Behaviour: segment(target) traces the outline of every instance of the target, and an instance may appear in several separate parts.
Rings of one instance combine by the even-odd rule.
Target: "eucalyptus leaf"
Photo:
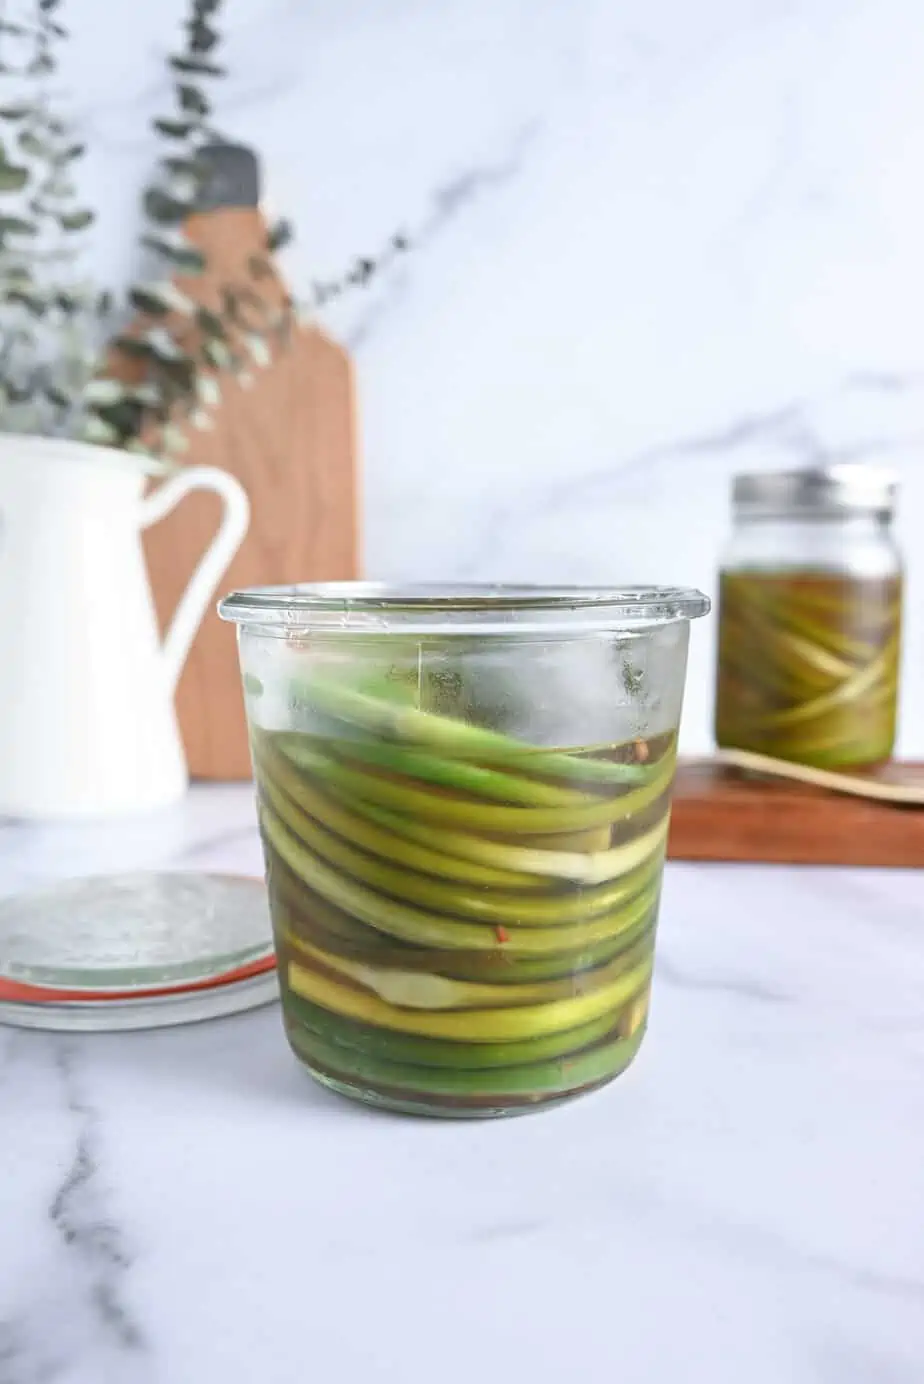
[[[204,307],[199,307],[196,312],[196,323],[208,337],[223,339],[227,339],[227,330],[225,324],[220,316],[211,310]]]
[[[99,377],[89,381],[84,390],[84,398],[87,403],[101,406],[117,403],[127,395],[128,389],[122,382],[111,378]]]
[[[173,311],[187,317],[193,317],[196,312],[196,303],[180,290],[178,286],[170,280],[164,280],[160,286],[162,293],[166,298]]]
[[[169,312],[169,307],[159,296],[144,288],[132,288],[129,292],[129,300],[132,306],[145,315],[164,316]]]
[[[191,209],[190,204],[179,201],[158,188],[154,187],[148,189],[144,195],[144,208],[150,219],[159,224],[168,225],[177,225],[186,219]]]
[[[226,69],[204,59],[195,57],[173,56],[169,60],[169,64],[176,72],[184,74],[220,77],[226,75]]]
[[[98,405],[95,409],[96,416],[122,436],[136,434],[144,423],[144,410],[140,404],[128,397],[123,398],[110,404]]]
[[[155,130],[166,137],[177,139],[186,139],[197,127],[196,122],[171,120],[167,119],[155,119],[152,124]]]
[[[83,305],[82,298],[73,293],[59,292],[50,296],[49,301],[50,305],[58,308],[59,310],[67,315],[72,315],[80,309]]]
[[[129,294],[133,305],[143,312],[147,312],[160,316],[172,311],[189,316],[195,312],[195,304],[168,279],[157,283],[137,285]]]
[[[74,232],[84,229],[95,221],[95,214],[89,210],[81,210],[76,212],[61,215],[58,219],[62,229],[69,232]]]
[[[20,104],[18,105],[0,107],[0,118],[10,121],[16,121],[24,118],[29,115],[32,108],[26,104]]]
[[[147,409],[156,409],[162,402],[162,391],[154,381],[148,381],[128,387],[125,392],[126,397]]]
[[[119,432],[97,415],[92,413],[87,415],[82,424],[82,436],[84,441],[100,445],[109,446],[113,445],[119,441]]]
[[[42,296],[22,289],[14,289],[6,291],[5,298],[6,302],[12,304],[23,307],[34,316],[39,317],[44,316],[46,309],[46,302]]]
[[[30,236],[36,236],[38,229],[35,224],[20,217],[0,215],[0,236],[7,234],[12,234]]]
[[[220,35],[203,20],[197,18],[188,22],[187,27],[189,34],[190,49],[197,54],[206,54],[214,49],[220,39]]]
[[[262,368],[268,367],[272,361],[272,355],[264,337],[250,332],[246,337],[246,344],[255,363]]]
[[[53,152],[52,147],[47,142],[40,138],[29,128],[20,132],[18,136],[18,143],[24,153],[37,157],[44,157]]]
[[[196,382],[197,395],[201,403],[208,407],[217,407],[221,400],[221,391],[217,381],[211,375],[200,373]]]
[[[223,287],[221,294],[223,315],[230,323],[247,331],[262,332],[267,328],[270,311],[267,300],[244,286]],[[249,314],[246,309],[255,310]]]
[[[209,102],[196,86],[181,83],[176,87],[180,105],[183,110],[200,117],[204,117],[210,114],[212,108]]]
[[[0,163],[0,192],[13,192],[21,190],[28,181],[28,173],[26,169],[5,163]]]
[[[173,389],[183,401],[188,398],[194,387],[196,368],[196,363],[190,358],[185,357],[178,359],[170,360],[161,358],[158,364],[164,386]]]
[[[115,338],[113,345],[116,350],[133,359],[153,362],[157,360],[157,354],[146,340],[134,337],[121,335]]]
[[[188,275],[200,274],[205,267],[205,256],[188,242],[184,244],[180,238],[171,239],[146,234],[142,239],[142,244],[148,249],[162,256],[179,270]]]
[[[187,174],[181,175],[174,174],[170,177],[168,182],[162,185],[160,189],[165,195],[184,208],[184,220],[195,208],[204,178]]]
[[[2,278],[4,282],[4,288],[7,290],[18,287],[28,288],[33,283],[33,277],[26,267],[16,262],[9,252],[4,255],[5,260],[9,261],[2,273]]]
[[[225,342],[217,338],[213,338],[205,341],[202,348],[202,353],[207,363],[219,369],[226,369],[231,367],[233,362],[233,355]]]
[[[77,190],[76,183],[58,171],[42,182],[39,189],[39,195],[46,199],[50,198],[59,200],[74,196]]]
[[[163,326],[153,328],[146,333],[144,338],[161,363],[168,364],[186,360],[184,353],[169,332]]]

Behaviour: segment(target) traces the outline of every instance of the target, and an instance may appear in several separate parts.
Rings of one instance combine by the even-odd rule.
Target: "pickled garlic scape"
[[[602,748],[541,750],[502,734],[321,678],[298,689],[299,704],[313,709],[313,729],[252,732],[267,875],[279,951],[284,1010],[290,1042],[312,1069],[327,1080],[391,1104],[476,1112],[550,1099],[599,1084],[622,1071],[638,1047],[644,1027],[675,750],[674,734]]]
[[[900,644],[901,578],[740,571],[721,574],[716,724],[716,740],[720,747],[742,749],[823,768],[871,764],[888,759],[894,745]]]

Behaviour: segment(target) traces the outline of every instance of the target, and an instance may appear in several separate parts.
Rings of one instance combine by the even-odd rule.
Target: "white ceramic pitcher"
[[[249,504],[241,484],[218,468],[192,467],[169,471],[143,458],[80,443],[0,435],[0,815],[36,818],[93,817],[149,810],[175,801],[186,790],[187,771],[173,706],[174,690],[191,643],[212,595],[248,528]],[[222,497],[223,515],[219,531],[194,571],[161,645],[140,538],[142,530],[168,514],[183,496],[195,489],[210,489]],[[149,475],[166,476],[152,494],[143,495]]]

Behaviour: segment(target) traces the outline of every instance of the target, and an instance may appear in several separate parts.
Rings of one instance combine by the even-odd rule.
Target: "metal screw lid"
[[[734,509],[739,516],[759,518],[814,517],[843,517],[859,514],[867,514],[890,518],[894,514],[898,484],[892,472],[871,466],[842,464],[821,468],[742,474],[734,476],[732,494]]]

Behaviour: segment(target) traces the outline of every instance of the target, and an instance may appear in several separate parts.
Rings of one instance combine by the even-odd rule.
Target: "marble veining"
[[[70,1253],[80,1259],[86,1282],[87,1305],[97,1321],[98,1330],[119,1349],[134,1350],[143,1346],[142,1332],[120,1299],[120,1282],[132,1262],[122,1242],[123,1236],[106,1205],[105,1193],[101,1186],[99,1134],[100,1116],[81,1093],[74,1045],[59,1041],[53,1054],[67,1111],[74,1117],[76,1139],[73,1160],[50,1205],[49,1213],[52,1224]]]
[[[111,1370],[121,1357],[144,1351],[145,1343],[141,1328],[123,1298],[122,1286],[133,1260],[112,1208],[102,1162],[101,1113],[88,1099],[84,1089],[86,1075],[79,1051],[69,1041],[50,1037],[40,1053],[27,1054],[28,1039],[8,1030],[4,1035],[4,1066],[20,1066],[38,1057],[46,1075],[52,1109],[63,1118],[63,1135],[53,1163],[39,1222],[30,1233],[46,1240],[45,1265],[32,1297],[21,1283],[0,1306],[0,1380],[29,1384],[70,1377],[75,1364],[84,1359],[100,1372],[98,1377],[117,1377]],[[14,1218],[6,1217],[5,1256],[13,1264],[22,1232]],[[7,1161],[6,1173],[13,1171],[13,1161]]]
[[[276,1006],[231,1019],[148,1033],[68,1036],[0,1029],[0,1384],[175,1384],[217,1378],[232,1384],[296,1384],[309,1374],[410,1384],[524,1377],[545,1384],[566,1377],[724,1384],[912,1384],[924,1374],[924,1148],[921,899],[919,872],[671,865],[666,872],[651,1028],[636,1067],[605,1092],[540,1115],[494,1124],[413,1121],[364,1110],[324,1092],[301,1073],[286,1049]],[[109,854],[131,852],[132,865],[241,871],[260,859],[249,786],[210,786],[155,821],[98,828],[0,828],[0,893],[57,875],[93,872]]]

